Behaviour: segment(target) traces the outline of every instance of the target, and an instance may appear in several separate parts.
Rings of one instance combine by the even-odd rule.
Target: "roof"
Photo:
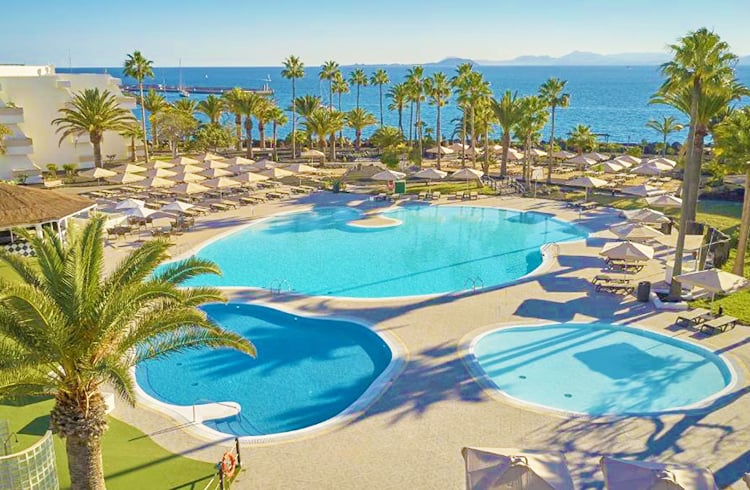
[[[77,213],[94,205],[94,201],[76,195],[72,195],[50,190],[45,190],[16,185],[0,183],[0,228],[5,228],[22,225],[41,223],[58,220]]]

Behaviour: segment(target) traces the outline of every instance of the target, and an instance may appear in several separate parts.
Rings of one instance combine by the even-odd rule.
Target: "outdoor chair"
[[[455,193],[454,198],[458,200],[463,200],[464,194],[463,190]]]
[[[633,284],[630,281],[626,282],[601,282],[596,285],[596,292],[608,292],[617,294],[628,293],[632,292],[634,288]]]
[[[697,325],[711,319],[711,313],[709,310],[702,308],[696,308],[691,310],[680,313],[677,317],[675,321],[676,324],[681,322],[690,325]]]
[[[427,192],[423,191],[421,191],[420,193],[419,191],[418,198],[420,200],[426,200],[427,198]]]
[[[478,192],[471,192],[469,196],[470,199],[473,200],[478,200],[479,196]]]
[[[605,282],[616,283],[620,282],[621,283],[626,283],[630,282],[630,279],[624,278],[619,278],[605,274],[598,274],[591,280],[592,284],[596,285],[598,283]]]
[[[704,328],[710,329],[714,331],[718,330],[724,332],[728,328],[733,328],[736,324],[738,319],[727,315],[723,315],[721,316],[704,322],[700,324],[700,331],[703,331]]]
[[[433,191],[431,195],[431,199],[434,200],[440,199],[441,195],[441,192],[439,191]]]

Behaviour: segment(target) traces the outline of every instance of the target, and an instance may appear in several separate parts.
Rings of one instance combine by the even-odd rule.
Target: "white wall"
[[[131,98],[124,97],[118,86],[119,80],[103,74],[54,74],[54,67],[0,66],[0,108],[12,104],[23,109],[23,122],[8,124],[15,137],[27,137],[32,139],[34,152],[24,155],[0,154],[0,179],[11,178],[13,169],[33,169],[35,165],[43,169],[51,162],[61,166],[68,163],[77,163],[79,168],[88,168],[93,166],[93,148],[86,135],[79,139],[77,144],[75,137],[68,137],[60,142],[60,135],[56,133],[57,126],[52,126],[51,121],[60,115],[58,110],[71,100],[75,93],[87,88],[98,88],[102,90],[108,90],[121,100],[124,108],[133,109],[135,104]],[[102,158],[106,160],[106,155],[114,154],[116,159],[127,159],[129,141],[115,132],[106,132],[103,138],[102,149]]]

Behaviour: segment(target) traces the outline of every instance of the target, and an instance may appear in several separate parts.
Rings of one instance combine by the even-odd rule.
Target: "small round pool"
[[[240,415],[221,419],[203,421],[204,425],[219,432],[241,436],[255,436],[283,433],[305,428],[324,422],[341,413],[358,401],[390,364],[392,357],[391,349],[380,336],[365,326],[345,321],[299,317],[262,306],[239,304],[211,304],[203,307],[207,314],[222,327],[245,336],[256,345],[259,356],[255,359],[230,349],[204,349],[189,351],[139,364],[136,369],[137,382],[145,393],[160,402],[184,407],[211,402],[237,402],[241,408]]]
[[[473,357],[483,374],[504,394],[514,399],[550,409],[592,415],[641,414],[699,407],[731,385],[733,381],[732,370],[722,358],[706,349],[690,343],[641,329],[618,325],[595,323],[591,324],[562,324],[500,328],[478,337],[472,344]]]
[[[287,288],[307,295],[367,298],[398,297],[463,291],[473,284],[491,286],[507,283],[532,272],[543,263],[540,247],[546,243],[583,239],[588,233],[579,226],[555,219],[547,214],[465,206],[410,206],[398,207],[381,215],[399,226],[358,227],[362,215],[358,210],[342,207],[326,207],[274,216],[209,243],[196,253],[199,257],[216,262],[222,270],[222,277],[206,275],[191,279],[187,285],[205,285],[227,287]]]

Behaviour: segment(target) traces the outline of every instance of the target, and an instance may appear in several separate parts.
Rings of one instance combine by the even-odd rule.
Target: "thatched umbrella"
[[[200,174],[210,179],[221,177],[228,177],[234,174],[230,171],[226,170],[223,168],[210,168],[201,172]]]
[[[0,226],[5,228],[40,223],[58,220],[77,213],[97,205],[94,201],[72,194],[66,194],[55,191],[39,189],[23,186],[0,183]]]

